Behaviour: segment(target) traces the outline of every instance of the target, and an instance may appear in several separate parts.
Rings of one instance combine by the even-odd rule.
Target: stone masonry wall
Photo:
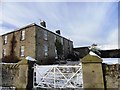
[[[0,60],[2,57],[2,37],[0,35]]]
[[[5,86],[3,87],[8,86],[12,86],[10,87],[14,86],[15,83],[14,82],[17,76],[19,76],[19,67],[14,64],[2,64],[2,86]]]
[[[105,68],[103,68],[105,76],[105,81],[106,83],[105,84],[106,88],[119,88],[119,89],[116,90],[120,90],[120,71],[119,72],[120,68],[120,64],[116,64],[110,65],[104,64],[103,67]]]
[[[16,87],[17,89],[18,90],[23,90],[27,87],[28,83],[28,65],[26,60],[23,60],[18,63],[16,64],[2,64],[2,86],[5,87]]]

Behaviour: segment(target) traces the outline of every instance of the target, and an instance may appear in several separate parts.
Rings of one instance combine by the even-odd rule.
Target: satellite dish
[[[28,56],[24,59],[31,61],[37,61],[35,59],[29,56]]]

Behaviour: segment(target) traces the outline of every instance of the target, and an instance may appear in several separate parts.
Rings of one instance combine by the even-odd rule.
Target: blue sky
[[[0,6],[0,35],[1,35],[7,32],[12,31],[16,29],[35,22],[35,23],[39,24],[39,19],[45,20],[47,23],[47,29],[48,29],[54,32],[58,29],[61,30],[62,36],[64,36],[73,41],[75,47],[80,46],[88,46],[94,43],[97,43],[98,45],[111,44],[118,44],[118,3],[116,2],[2,2]]]

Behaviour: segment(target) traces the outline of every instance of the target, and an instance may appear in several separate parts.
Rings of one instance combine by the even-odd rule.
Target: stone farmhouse
[[[2,61],[2,58],[8,55],[12,55],[9,53],[13,52],[11,53],[15,52],[14,53],[18,58],[22,60],[28,56],[29,56],[36,59],[39,64],[46,64],[53,63],[58,57],[55,43],[57,39],[62,45],[62,56],[65,60],[68,56],[68,55],[72,53],[73,46],[73,42],[71,40],[67,39],[60,35],[60,33],[59,29],[57,33],[55,33],[51,31],[46,29],[47,28],[41,25],[38,25],[34,23],[29,25],[28,25],[19,29],[5,34],[0,36],[0,58]]]

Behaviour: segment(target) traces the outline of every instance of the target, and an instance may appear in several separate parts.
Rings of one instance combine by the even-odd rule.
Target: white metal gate
[[[65,65],[64,66],[54,65],[42,66],[35,64],[34,69],[33,84],[34,88],[83,88],[82,70],[82,65],[73,66],[69,66]]]

